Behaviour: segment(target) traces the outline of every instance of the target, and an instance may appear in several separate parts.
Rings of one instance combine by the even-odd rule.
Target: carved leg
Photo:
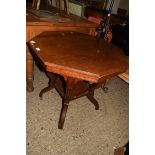
[[[68,103],[65,101],[63,101],[62,105],[61,112],[59,120],[58,128],[61,129],[63,129],[63,127],[66,115],[69,103],[68,101]]]
[[[63,127],[67,111],[69,103],[71,97],[71,93],[73,90],[73,88],[76,82],[76,80],[72,78],[67,78],[66,84],[66,88],[63,101],[62,102],[61,114],[60,115],[58,127],[59,129],[63,129]]]
[[[94,93],[95,89],[99,84],[91,84],[90,87],[88,94],[87,93],[87,98],[95,105],[95,109],[98,110],[99,109],[99,105],[97,101],[94,97]]]
[[[47,72],[47,76],[49,77],[49,83],[47,84],[49,84],[46,88],[42,89],[40,93],[39,94],[40,99],[42,99],[42,95],[46,92],[47,92],[54,88],[54,85],[57,78],[57,76],[49,72]]]
[[[95,109],[98,110],[99,109],[99,105],[97,101],[94,97],[94,93],[92,94],[88,94],[87,97],[95,106]]]
[[[34,78],[33,71],[34,73],[34,61],[32,56],[27,47],[26,48],[26,75],[27,87],[27,91],[31,92],[32,91],[34,90],[33,84]]]

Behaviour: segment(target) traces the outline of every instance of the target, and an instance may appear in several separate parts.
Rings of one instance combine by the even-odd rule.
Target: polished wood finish
[[[55,8],[46,6],[40,6],[40,9],[49,10],[55,13],[58,13],[61,18],[54,18],[42,19],[38,18],[31,13],[31,12],[27,10],[26,23],[26,41],[28,41],[32,38],[36,36],[45,31],[63,31],[61,30],[70,31],[68,30],[80,32],[92,35],[95,35],[96,27],[97,25],[87,20],[77,16],[71,14],[67,15],[64,11],[61,11]],[[33,68],[34,62],[30,52],[27,49],[26,56],[26,64],[27,70],[26,68],[27,84],[27,90],[30,91],[28,92],[33,91],[34,87],[33,86],[33,78],[34,80],[33,73]]]
[[[86,96],[94,105],[96,110],[100,109],[97,101],[94,97],[94,93],[95,89],[99,87],[106,82],[106,80],[123,72],[128,68],[128,59],[123,53],[121,49],[111,44],[104,42],[104,40],[98,40],[96,37],[85,34],[80,33],[71,31],[52,32],[44,32],[31,40],[27,44],[35,60],[40,63],[50,80],[49,85],[40,92],[39,96],[42,97],[43,93],[44,93],[54,88],[56,89],[62,98],[62,107],[58,127],[62,130],[64,123],[69,103],[72,100],[78,98],[82,96]]]

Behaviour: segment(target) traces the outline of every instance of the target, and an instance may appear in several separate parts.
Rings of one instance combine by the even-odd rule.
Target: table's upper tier
[[[121,49],[117,47],[112,44],[105,43],[103,40],[99,40],[95,37],[80,33],[76,32],[68,32],[64,31],[60,32],[45,32],[33,38],[28,44],[31,49],[32,54],[36,56],[45,67],[47,71],[53,72],[59,74],[76,78],[93,82],[99,82],[99,81],[119,74],[125,71],[128,67],[128,57],[126,57]],[[39,47],[39,50],[35,49]]]

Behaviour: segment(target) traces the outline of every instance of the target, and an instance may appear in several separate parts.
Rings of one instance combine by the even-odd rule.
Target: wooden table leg
[[[61,112],[59,120],[58,128],[61,129],[63,129],[63,127],[67,111],[70,99],[71,99],[71,92],[72,92],[74,87],[77,82],[76,79],[71,78],[67,78],[65,91],[64,98],[63,100],[62,98],[62,105]]]
[[[94,93],[95,89],[99,84],[97,83],[93,83],[95,84],[91,84],[90,87],[89,91],[87,95],[87,98],[95,105],[95,109],[98,110],[99,109],[99,105],[97,101],[94,97]]]
[[[103,84],[101,83],[94,83],[90,84],[84,81],[81,81],[78,79],[73,78],[64,76],[64,79],[61,79],[61,76],[58,75],[53,73],[47,72],[46,72],[48,77],[50,78],[48,87],[44,88],[40,93],[39,96],[42,97],[43,93],[44,93],[51,90],[53,88],[55,88],[58,92],[62,98],[62,104],[61,111],[59,119],[58,127],[59,129],[63,129],[64,124],[68,108],[69,104],[70,101],[83,96],[87,96],[88,99],[95,105],[95,109],[97,110],[99,109],[99,105],[97,101],[94,97],[94,93],[95,89],[100,87]]]
[[[27,87],[27,91],[31,92],[32,91],[34,90],[33,84],[34,78],[33,71],[34,73],[34,61],[32,56],[27,47],[26,48],[26,75]]]
[[[56,79],[57,79],[57,76],[52,73],[48,72],[46,72],[47,77],[48,75],[49,81],[49,85],[45,88],[42,90],[41,91],[39,94],[40,98],[41,99],[42,99],[42,95],[46,92],[47,92],[54,88]]]
[[[58,128],[61,129],[63,129],[63,127],[65,119],[66,116],[69,103],[69,101],[65,100],[63,100],[62,105],[61,112],[59,120]]]

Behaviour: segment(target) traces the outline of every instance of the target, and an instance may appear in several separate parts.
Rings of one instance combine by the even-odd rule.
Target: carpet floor
[[[98,101],[100,106],[99,110],[95,110],[94,105],[85,97],[80,98],[76,100],[70,102],[63,130],[58,129],[58,123],[61,107],[61,98],[58,94],[55,89],[51,91],[44,94],[41,101],[38,95],[40,90],[47,86],[48,82],[48,79],[44,73],[42,72],[35,66],[34,73],[35,78],[34,81],[34,85],[35,89],[32,93],[27,92],[27,155],[113,155],[114,151],[114,148],[124,145],[128,141],[129,133],[129,117],[129,88],[128,84],[123,81],[117,77],[112,78],[107,85],[109,91],[106,93],[100,88],[95,91],[95,97]]]

